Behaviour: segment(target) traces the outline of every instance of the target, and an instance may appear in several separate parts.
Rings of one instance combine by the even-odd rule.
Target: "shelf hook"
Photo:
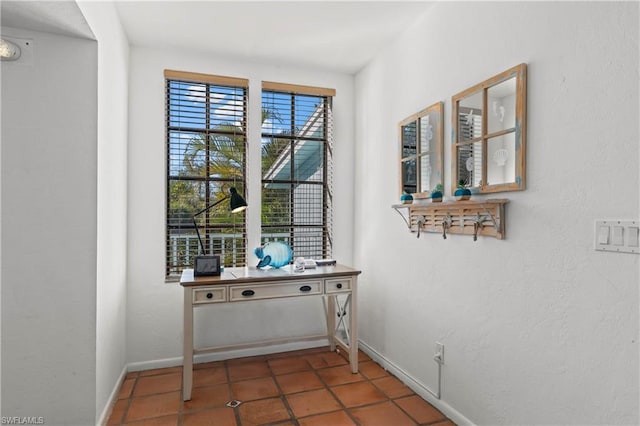
[[[425,221],[425,217],[423,215],[419,215],[416,217],[417,225],[417,238],[420,238],[421,230],[422,226],[423,226]]]
[[[451,227],[452,222],[452,218],[450,214],[446,214],[448,215],[443,218],[442,226],[443,230],[443,235],[442,233],[443,239],[446,239],[447,238],[446,234],[446,230]]]
[[[487,208],[483,203],[482,207],[486,213],[487,213],[491,220],[496,231],[498,232],[500,231],[499,220],[497,220]]]
[[[478,213],[476,219],[473,224],[474,229],[473,240],[473,241],[477,241],[477,237],[478,233],[482,228],[483,226],[483,222],[487,220],[487,218],[483,217]]]

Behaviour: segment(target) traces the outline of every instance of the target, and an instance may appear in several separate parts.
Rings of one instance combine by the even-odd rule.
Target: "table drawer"
[[[210,288],[205,288],[195,289],[193,292],[193,304],[205,304],[222,302],[226,302],[226,287],[212,287]]]
[[[325,280],[325,286],[327,294],[335,293],[350,292],[351,288],[352,278],[336,278],[334,279],[329,279]]]
[[[320,280],[311,280],[292,283],[278,283],[263,285],[248,285],[230,286],[230,301],[239,301],[274,298],[298,296],[311,295],[319,295],[323,294],[323,282]]]

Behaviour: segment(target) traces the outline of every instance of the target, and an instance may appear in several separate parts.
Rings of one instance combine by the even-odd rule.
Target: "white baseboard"
[[[470,420],[441,399],[438,399],[433,396],[425,385],[410,375],[391,361],[364,342],[359,341],[359,348],[375,361],[395,376],[424,399],[439,410],[459,426],[475,426]]]
[[[105,426],[107,423],[112,411],[113,407],[117,401],[117,396],[122,385],[125,377],[127,373],[127,366],[125,366],[122,371],[112,391],[102,412],[97,422],[97,426]]]
[[[327,339],[320,339],[313,341],[295,342],[283,344],[264,346],[259,347],[205,354],[199,354],[194,356],[194,363],[199,363],[254,356],[307,349],[325,346],[329,344]],[[141,371],[153,369],[171,367],[183,365],[183,357],[175,357],[155,360],[131,363],[127,365],[128,371]]]

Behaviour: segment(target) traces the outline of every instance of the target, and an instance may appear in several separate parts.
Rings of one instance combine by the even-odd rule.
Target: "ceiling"
[[[300,1],[291,2],[279,1],[124,1],[116,2],[116,7],[131,44],[159,48],[178,48],[279,64],[293,64],[297,67],[312,67],[332,71],[354,74],[369,62],[375,55],[423,14],[432,2],[420,1]]]
[[[290,65],[354,74],[367,64],[375,55],[421,16],[434,1],[348,1],[344,0],[318,1],[309,0],[287,1],[204,0],[196,1],[181,1],[151,0],[141,1],[115,0],[114,3],[131,45],[161,48],[175,48],[282,65]],[[75,0],[24,1],[1,0],[1,25],[84,38],[95,38]]]
[[[93,34],[75,1],[71,0],[43,1],[13,1],[1,0],[0,5],[1,19],[0,23],[1,27],[12,27],[42,32],[46,32],[74,37],[94,39]]]

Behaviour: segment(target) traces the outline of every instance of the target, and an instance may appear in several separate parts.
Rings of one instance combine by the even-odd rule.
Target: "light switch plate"
[[[626,253],[633,253],[640,254],[639,240],[640,236],[640,221],[606,220],[600,220],[595,222],[595,250],[600,251],[604,251]]]

